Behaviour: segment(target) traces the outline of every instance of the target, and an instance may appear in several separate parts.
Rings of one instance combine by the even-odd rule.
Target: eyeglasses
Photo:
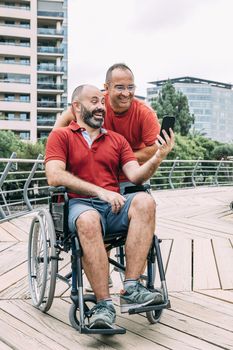
[[[133,84],[131,85],[126,86],[122,85],[115,85],[114,88],[117,92],[125,92],[123,91],[128,90],[130,92],[134,92],[136,88],[137,87]]]

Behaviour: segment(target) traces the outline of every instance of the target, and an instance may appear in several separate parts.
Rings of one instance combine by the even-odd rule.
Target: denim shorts
[[[72,233],[76,231],[76,221],[82,213],[86,211],[93,210],[99,212],[102,228],[103,234],[104,236],[128,231],[129,220],[128,217],[128,211],[131,204],[132,200],[137,193],[132,193],[124,196],[126,200],[121,210],[117,214],[113,213],[111,209],[111,205],[107,202],[103,201],[96,197],[94,198],[74,198],[69,201],[69,220],[68,218],[69,225],[69,229]]]

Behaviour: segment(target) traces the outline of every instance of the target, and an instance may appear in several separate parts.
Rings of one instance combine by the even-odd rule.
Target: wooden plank
[[[0,224],[0,241],[3,242],[14,242],[18,241],[17,239],[7,232],[7,231],[2,228],[2,224]]]
[[[168,267],[166,272],[166,276],[167,286],[169,291],[190,291],[191,289],[191,240],[187,239],[178,239],[173,241],[173,243],[170,258],[168,263]]]
[[[18,240],[23,241],[27,241],[28,239],[28,234],[27,234],[22,230],[14,225],[10,222],[3,222],[2,224],[1,222],[1,227],[8,232],[14,237]]]
[[[6,289],[13,284],[17,283],[17,282],[27,275],[27,263],[25,262],[15,268],[0,276],[0,292],[4,291]]]
[[[180,293],[172,293],[172,296],[170,293],[170,297],[172,308],[172,310],[191,317],[213,325],[220,328],[233,332],[233,314],[229,315],[226,312],[224,313],[221,308],[220,310],[212,304],[209,304],[206,300],[202,300],[202,297],[198,298],[197,293],[190,294]]]
[[[198,291],[198,293],[202,294],[215,298],[215,299],[223,301],[228,303],[233,304],[233,290],[201,290],[203,291]]]
[[[213,239],[213,246],[216,260],[219,274],[222,288],[225,289],[233,289],[233,249],[229,240],[227,239]]]
[[[18,218],[12,219],[13,220],[9,221],[17,227],[20,227],[28,236],[30,228],[32,219],[33,218],[19,217]]]
[[[217,269],[213,252],[212,245],[211,241],[207,239],[194,239],[193,244],[193,290],[208,289],[215,289],[220,288],[220,283],[219,281]]]
[[[29,288],[28,283],[28,276],[26,276],[15,282],[17,283],[12,284],[5,289],[1,292],[0,293],[0,299],[22,299],[26,299],[30,298]]]
[[[222,349],[233,349],[233,341],[232,332],[228,330],[220,328],[216,325],[203,321],[201,317],[198,317],[198,311],[193,316],[193,308],[189,308],[191,309],[186,309],[186,314],[181,313],[174,311],[166,311],[161,319],[161,323],[186,334],[193,337],[195,342],[196,338],[201,340],[205,342],[202,347],[200,347],[201,350],[205,350],[211,344]]]
[[[27,245],[24,241],[23,243],[19,243],[13,246],[12,246],[5,250],[1,252],[0,259],[0,275],[9,271],[13,269],[27,260]]]
[[[172,293],[172,296],[174,296],[180,299],[184,300],[188,302],[192,302],[194,304],[198,304],[199,306],[203,306],[204,308],[208,308],[209,310],[213,310],[230,316],[233,317],[233,304],[225,302],[225,300],[221,300],[219,299],[216,303],[216,300],[203,293],[198,291],[199,292],[195,292],[189,293],[183,292],[178,295],[177,293]],[[218,290],[224,293],[228,291],[226,291]]]
[[[16,329],[16,334],[11,336],[17,340],[17,330],[20,329],[20,331],[24,333],[25,340],[23,342],[24,347],[18,347],[16,343],[15,349],[19,350],[32,349],[41,349],[40,344],[42,345],[42,349],[76,350],[79,349],[100,349],[104,348],[108,349],[112,349],[115,347],[106,346],[104,341],[94,339],[94,337],[85,335],[81,335],[69,325],[68,325],[56,318],[44,313],[24,302],[14,300],[16,301],[1,301],[0,304],[2,309],[8,314],[7,323],[8,327],[13,325]],[[33,339],[31,340],[35,342],[34,346],[27,347],[25,341],[28,342],[28,337]],[[15,323],[11,320],[15,320]],[[5,337],[4,332],[3,335]]]
[[[9,346],[2,341],[0,339],[0,349],[3,350],[12,350],[13,348]]]
[[[117,315],[116,322],[119,326],[126,327],[127,331],[126,335],[116,335],[113,337],[104,337],[100,335],[95,335],[94,338],[99,340],[103,340],[107,346],[108,345],[120,350],[123,349],[125,350],[130,349],[136,349],[140,350],[144,349],[159,350],[163,350],[167,349],[153,341],[147,339],[142,336],[138,333],[129,329],[129,325],[130,319],[127,323],[124,321]],[[69,303],[63,300],[55,299],[54,302],[53,307],[49,310],[49,314],[54,317],[66,323],[69,323],[68,316],[70,306],[70,302]],[[144,319],[144,327],[148,328],[148,322]]]
[[[0,252],[2,252],[10,247],[14,247],[12,246],[16,243],[14,242],[0,242]]]
[[[167,348],[177,350],[177,349],[182,350],[195,349],[216,350],[220,348],[210,343],[204,339],[199,339],[199,337],[194,337],[188,329],[181,328],[179,323],[185,322],[187,327],[188,322],[192,323],[192,320],[189,320],[188,317],[184,317],[178,314],[173,313],[166,310],[163,313],[160,323],[153,325],[145,325],[145,315],[136,315],[130,316],[126,314],[120,316],[120,322],[124,325],[122,318],[126,320],[127,326],[129,330],[136,332],[140,334],[146,338],[154,341],[158,344],[167,347]],[[127,322],[129,319],[133,322]],[[178,324],[176,323],[178,318]]]

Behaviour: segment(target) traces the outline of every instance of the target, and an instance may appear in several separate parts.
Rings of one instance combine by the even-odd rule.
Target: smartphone
[[[161,129],[160,131],[160,135],[165,141],[165,138],[162,132],[162,130],[165,130],[167,133],[169,137],[170,135],[169,129],[170,127],[173,131],[174,130],[175,118],[176,117],[170,116],[165,116],[162,121]]]

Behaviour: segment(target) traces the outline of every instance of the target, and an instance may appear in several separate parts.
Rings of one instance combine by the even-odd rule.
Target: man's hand
[[[102,200],[107,202],[111,204],[112,210],[112,212],[116,214],[117,213],[120,211],[124,204],[126,200],[126,198],[116,192],[103,189],[100,189],[102,190],[98,193],[98,197]]]
[[[158,149],[155,154],[157,158],[164,159],[165,159],[169,152],[173,149],[174,145],[174,141],[175,137],[173,132],[171,128],[169,130],[170,134],[170,138],[168,135],[165,130],[162,130],[165,140],[159,135],[157,137],[156,144],[158,148]]]

